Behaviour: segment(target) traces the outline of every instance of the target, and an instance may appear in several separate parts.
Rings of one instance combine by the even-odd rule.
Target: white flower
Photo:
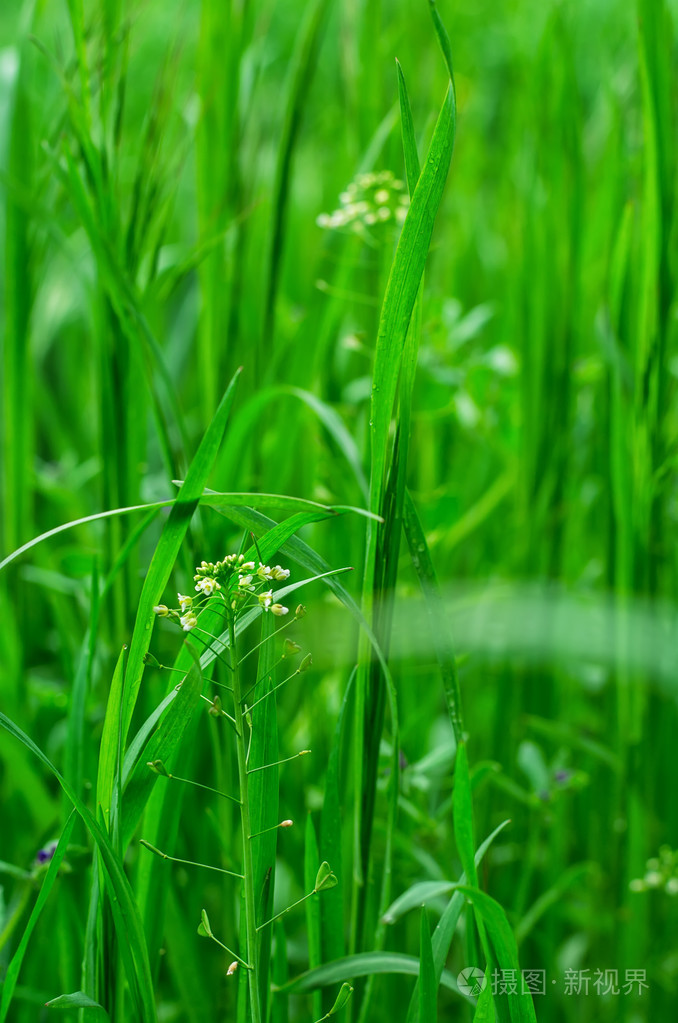
[[[191,611],[180,618],[180,623],[182,627],[183,631],[190,631],[198,624],[196,615]]]
[[[242,563],[239,567],[239,570],[245,572],[254,570],[255,566],[254,560]]]
[[[259,594],[258,599],[260,604],[264,610],[268,610],[273,603],[272,596],[272,590],[268,590]]]
[[[249,575],[239,576],[238,583],[239,588],[246,589],[253,589],[252,582],[252,574],[247,574]]]
[[[275,603],[271,605],[270,609],[272,613],[277,616],[283,616],[287,614],[290,609],[278,603]]]
[[[279,581],[287,579],[290,575],[290,571],[282,568],[278,565],[269,571],[271,572],[270,578],[272,578]]]
[[[256,573],[259,578],[266,581],[270,580],[272,577],[272,571],[269,567],[264,565],[260,563]]]
[[[154,606],[153,610],[156,615],[163,617],[169,616],[169,608],[165,605],[158,605]]]
[[[221,589],[220,585],[214,578],[206,577],[197,582],[195,589],[198,591],[202,591],[206,596],[209,596],[217,590]]]
[[[179,593],[178,598],[181,610],[184,613],[192,607],[193,601],[193,596],[186,596]]]

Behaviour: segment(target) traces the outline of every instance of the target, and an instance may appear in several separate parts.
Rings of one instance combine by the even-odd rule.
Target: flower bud
[[[295,613],[295,618],[299,619],[303,618],[307,613],[307,608],[301,604],[297,606]]]
[[[227,976],[231,976],[235,974],[238,968],[238,961],[233,961],[229,966],[227,970]]]
[[[153,612],[160,617],[167,617],[170,613],[169,608],[165,605],[158,605],[153,607]]]
[[[277,616],[284,616],[288,614],[289,609],[286,607],[278,603],[275,603],[271,605],[270,609],[272,613]]]

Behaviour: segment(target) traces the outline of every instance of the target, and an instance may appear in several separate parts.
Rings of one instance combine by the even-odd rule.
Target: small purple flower
[[[46,846],[39,850],[36,856],[36,861],[39,865],[43,865],[49,862],[53,857],[58,844],[57,841],[50,841]]]

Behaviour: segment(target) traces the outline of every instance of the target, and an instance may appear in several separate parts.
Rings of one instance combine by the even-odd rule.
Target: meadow
[[[676,0],[482,0],[466,5],[434,0],[201,0],[9,0],[0,6],[0,480],[0,1023],[62,1020],[159,1023],[343,1023],[646,1023],[673,1020],[678,997],[678,544]]]

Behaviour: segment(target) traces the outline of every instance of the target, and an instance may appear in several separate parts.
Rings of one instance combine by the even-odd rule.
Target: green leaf
[[[420,176],[420,165],[410,104],[404,76],[400,62],[396,60],[398,87],[401,121],[401,130],[407,182],[410,195],[414,192],[418,180]]]
[[[191,519],[200,499],[222,441],[233,401],[240,371],[238,371],[229,385],[191,463],[184,483],[173,506],[154,553],[143,586],[138,607],[125,676],[125,694],[122,725],[122,739],[124,748],[144,670],[144,658],[149,648],[155,617],[153,609],[160,602]]]
[[[495,1023],[495,1014],[490,973],[489,968],[485,975],[485,983],[478,998],[475,1012],[473,1018],[473,1023]]]
[[[196,656],[196,661],[186,675],[156,730],[151,735],[125,786],[124,794],[122,832],[123,848],[126,848],[140,819],[151,792],[158,779],[159,773],[149,768],[146,763],[159,761],[164,766],[165,761],[173,763],[180,749],[185,734],[200,699],[203,684],[201,670]]]
[[[30,939],[57,877],[59,869],[64,858],[76,819],[74,810],[67,821],[47,870],[39,893],[23,932],[16,950],[7,967],[2,988],[0,1003],[0,1023],[6,1020],[21,968]]]
[[[457,743],[462,740],[464,732],[455,654],[449,636],[449,614],[443,602],[426,538],[410,493],[406,490],[403,511],[403,525],[413,566],[418,577],[423,594],[430,625],[430,632],[443,683],[449,716]]]
[[[128,650],[127,646],[123,646],[117,661],[109,691],[99,753],[96,796],[96,803],[102,814],[106,827],[110,829],[110,817],[119,764],[122,720],[122,707],[124,688],[125,661]]]
[[[454,800],[453,804],[454,832],[458,851],[465,874],[470,883],[477,887],[477,872],[475,864],[472,799],[468,765],[467,751],[465,742],[460,742],[457,748],[454,777]]]
[[[74,806],[97,845],[105,871],[105,878],[110,897],[110,904],[124,965],[137,1015],[148,1023],[156,1023],[157,1019],[148,953],[140,918],[131,888],[121,863],[114,850],[107,833],[47,757],[26,734],[5,715],[0,712],[0,725],[27,747],[56,778],[67,797]]]
[[[198,927],[198,935],[205,937],[212,938],[213,934],[208,916],[206,910],[202,908],[201,915],[201,920]]]
[[[419,1023],[427,1023],[437,1018],[437,992],[438,984],[435,972],[429,926],[426,910],[423,908],[421,915],[420,938],[420,965],[419,988]]]
[[[83,991],[78,991],[70,994],[63,994],[47,1002],[46,1006],[51,1009],[62,1010],[82,1009],[95,1010],[94,1014],[97,1018],[110,1019],[109,1014],[102,1005],[89,997]]]
[[[329,863],[327,861],[323,861],[318,869],[314,886],[314,891],[318,892],[335,887],[338,883],[336,877],[331,870]]]
[[[375,952],[352,955],[325,964],[315,969],[307,971],[278,988],[279,992],[294,993],[310,992],[318,988],[364,976],[380,974],[404,974],[414,976],[419,976],[420,962],[416,957],[398,953],[386,952]],[[455,978],[447,971],[442,971],[440,983],[449,990],[459,993]]]
[[[328,1014],[330,1016],[337,1013],[347,1005],[353,992],[353,988],[349,983],[345,982],[342,985],[335,1001]]]
[[[437,977],[441,977],[465,901],[463,896],[457,888],[454,892],[436,927],[432,939],[433,957]],[[485,840],[478,849],[475,855],[475,861],[476,869],[482,860],[487,850],[498,835],[510,822],[508,820],[501,823]],[[407,1023],[415,1023],[417,1016],[417,985],[411,999],[407,1017]],[[466,879],[463,874],[459,884],[463,884]],[[388,912],[393,912],[393,906]]]
[[[502,971],[515,971],[515,976],[520,976],[520,967],[517,944],[504,910],[495,900],[475,887],[464,885],[459,887],[459,891],[468,897],[486,925],[488,938],[494,954],[498,968]],[[495,1006],[499,1016],[514,1023],[536,1023],[536,1017],[531,995],[527,992],[519,992],[496,996]],[[502,1011],[507,1002],[508,1014]]]

